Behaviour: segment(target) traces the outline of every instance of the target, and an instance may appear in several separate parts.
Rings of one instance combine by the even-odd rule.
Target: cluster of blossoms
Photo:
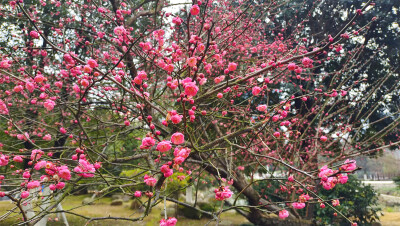
[[[7,59],[3,59],[5,60],[0,61],[0,68],[2,69],[6,69],[10,67],[11,67],[12,63],[13,62]]]
[[[191,150],[189,148],[185,148],[177,147],[178,148],[175,148],[174,153],[175,159],[174,157],[174,162],[177,166],[178,165],[182,164],[189,155]]]
[[[149,176],[146,174],[144,177],[144,182],[149,186],[154,187],[156,185],[157,181],[157,179],[153,177]]]
[[[24,171],[20,170],[15,171],[17,174],[21,174],[25,181],[20,184],[25,190],[21,192],[21,198],[27,198],[30,194],[30,190],[40,187],[42,183],[49,183],[49,189],[53,191],[56,190],[62,190],[65,186],[65,181],[71,180],[71,171],[67,165],[60,165],[54,162],[50,161],[42,160],[43,155],[45,154],[42,150],[38,149],[31,150],[30,160],[27,165],[33,165],[33,169],[37,171],[44,169],[45,174],[40,176],[40,180],[36,180],[32,177],[31,173],[28,169]],[[93,177],[95,170],[101,168],[101,163],[97,162],[94,164],[89,163],[84,155],[82,150],[78,148],[76,153],[80,154],[78,164],[73,170],[78,176],[85,177]],[[4,166],[8,165],[10,160],[9,156],[0,153],[0,166]],[[16,155],[11,159],[17,163],[22,163],[25,156]],[[73,155],[72,157],[73,161],[78,159],[78,155]],[[53,153],[48,153],[47,155],[51,157]],[[4,179],[4,175],[0,177]],[[0,193],[4,195],[4,192]]]
[[[158,225],[163,226],[175,226],[177,222],[177,219],[173,217],[169,217],[171,218],[165,219],[160,220],[160,224]]]
[[[172,162],[168,162],[168,164],[166,164],[162,165],[160,169],[161,171],[164,175],[164,177],[168,177],[172,175],[173,174],[173,170],[169,168],[171,167],[169,166],[173,163]]]
[[[313,199],[307,194],[303,194],[299,196],[298,202],[296,202],[292,203],[293,208],[298,209],[302,209],[306,206],[306,202],[310,200],[311,199]]]
[[[341,171],[344,171],[349,172],[353,171],[357,168],[355,160],[346,160],[339,170],[333,170],[329,168],[327,167],[329,166],[323,166],[320,170],[319,174],[318,175],[320,179],[321,177],[321,183],[323,187],[327,190],[331,190],[332,189],[339,183],[343,184],[347,183],[348,179],[347,173],[341,173]]]
[[[228,199],[232,196],[233,192],[229,189],[229,186],[220,186],[220,187],[215,189],[214,191],[215,195],[215,199],[221,201],[226,200],[224,199]]]
[[[289,212],[288,211],[284,209],[284,210],[279,211],[279,217],[282,219],[284,219],[288,217],[289,216]]]
[[[0,154],[0,166],[4,166],[8,165],[9,160],[9,156],[2,154]]]
[[[173,111],[169,112],[170,116],[170,119],[173,124],[178,124],[182,121],[183,115],[179,115],[174,109]]]
[[[355,160],[346,160],[342,166],[337,170],[333,170],[325,166],[322,167],[318,175],[321,179],[321,183],[325,189],[329,190],[334,188],[337,183],[345,184],[348,179],[347,173],[342,173],[339,171],[344,171],[349,172],[353,171],[357,168]],[[296,209],[301,209],[305,208],[307,202],[312,198],[307,194],[303,194],[299,196],[299,197],[297,202],[292,203],[292,207]],[[279,213],[279,218],[284,219],[289,216],[289,212],[286,210],[281,210]],[[333,200],[332,203],[333,206],[337,206],[340,205],[339,200]],[[294,177],[290,175],[287,181],[294,182]],[[320,200],[320,207],[325,209],[325,204]],[[288,189],[282,185],[280,189],[285,191]],[[326,141],[324,135],[320,140]]]
[[[178,26],[183,23],[183,19],[177,16],[178,17],[174,17],[172,20],[172,23],[176,24]]]
[[[0,99],[0,114],[7,115],[8,115],[9,112],[7,107],[5,103],[4,104],[3,100]]]
[[[94,173],[96,169],[94,165],[88,162],[86,159],[82,158],[80,159],[79,160],[79,165],[74,168],[74,172],[78,174],[79,176],[84,177],[94,177]],[[82,154],[81,156],[83,156]]]
[[[59,179],[70,180],[71,178],[71,174],[69,169],[66,165],[58,166],[57,166],[53,163],[49,161],[41,160],[35,164],[34,169],[37,170],[45,169],[45,173],[48,175],[44,175],[40,178],[42,178],[42,181],[49,181],[50,178],[55,179]],[[28,179],[30,176],[29,174],[29,176]]]
[[[164,141],[166,140],[159,142],[157,145],[156,149],[161,152],[165,152],[169,151],[172,147],[171,142],[169,141]]]
[[[53,100],[49,99],[47,99],[43,104],[44,107],[49,111],[53,110],[54,109],[55,103]]]
[[[194,97],[197,93],[199,89],[196,84],[196,82],[192,82],[192,80],[191,78],[187,78],[182,81],[182,83],[184,88],[185,94],[186,95],[189,97]]]
[[[40,176],[40,181],[36,180],[32,180],[32,177],[29,171],[27,170],[22,173],[22,177],[27,180],[20,185],[22,186],[26,186],[26,191],[21,192],[21,198],[26,198],[30,195],[29,190],[37,188],[41,186],[41,183],[49,183],[50,181],[49,189],[53,191],[57,189],[60,190],[64,188],[66,184],[62,180],[67,181],[71,179],[71,174],[69,169],[66,165],[58,166],[49,161],[41,160],[34,165],[34,169],[40,171],[38,170],[45,169],[45,175]],[[16,155],[13,160],[17,160],[19,163],[20,159]],[[37,153],[40,153],[40,150],[37,150]],[[38,154],[35,154],[36,158],[38,157]]]
[[[159,150],[161,152],[165,152],[171,149],[171,142],[176,145],[179,145],[184,143],[184,135],[181,133],[177,132],[173,134],[172,135],[170,141],[162,141],[157,144],[157,150]],[[142,144],[140,145],[140,149],[149,149],[153,147],[156,143],[155,139],[154,138],[150,136],[146,136],[146,137],[142,139]]]
[[[170,177],[173,173],[173,169],[170,167],[177,168],[182,164],[189,155],[191,150],[188,148],[178,146],[174,149],[174,153],[173,153],[175,157],[173,162],[170,161],[160,167],[160,171],[163,173],[164,177]],[[168,152],[172,147],[171,143],[175,145],[179,145],[184,143],[184,137],[182,133],[176,132],[171,137],[171,141],[165,141],[165,140],[158,142],[157,147],[156,145],[156,150],[160,151],[161,153]],[[154,146],[156,142],[151,136],[143,138],[142,143],[140,147],[142,149],[148,149]],[[157,183],[157,179],[148,175],[144,175],[144,182],[149,186],[153,186]],[[172,117],[177,116],[176,112],[172,112]],[[178,116],[179,120],[181,118]]]
[[[153,137],[145,137],[144,139],[143,137],[142,143],[140,147],[140,149],[149,149],[153,146],[155,145],[155,141]]]
[[[139,71],[136,77],[134,78],[133,82],[138,85],[142,84],[143,80],[148,80],[147,75],[148,74],[144,71]]]

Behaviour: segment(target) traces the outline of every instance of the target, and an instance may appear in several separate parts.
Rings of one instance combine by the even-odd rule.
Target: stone
[[[137,211],[139,213],[144,213],[145,211],[145,207],[142,206],[141,205]]]
[[[123,200],[121,199],[115,199],[117,200],[113,200],[110,205],[113,206],[119,206],[123,205]]]
[[[379,222],[372,222],[371,226],[381,226],[383,225]]]
[[[228,220],[227,220],[223,220],[219,222],[219,225],[222,226],[229,226],[234,224],[230,221]]]
[[[176,216],[176,209],[173,207],[168,207],[166,208],[167,216],[172,216],[170,217]],[[162,209],[160,214],[163,218],[165,215],[164,209]]]
[[[191,204],[194,202],[193,197],[193,190],[192,186],[188,186],[186,189],[186,196],[185,194],[186,203]]]
[[[205,194],[203,192],[199,191],[198,190],[197,199],[200,200],[205,200]]]
[[[128,195],[124,195],[123,194],[122,199],[124,202],[128,202],[131,198],[132,197]]]
[[[135,210],[140,208],[142,204],[136,199],[134,200],[133,200],[130,206],[130,209]]]
[[[181,205],[178,205],[178,214],[183,216],[189,219],[201,219],[202,215],[202,213],[201,212],[189,207]]]
[[[123,197],[123,195],[119,194],[113,194],[111,197],[112,200],[116,200],[124,198]]]
[[[82,202],[83,205],[94,205],[93,199],[88,197],[87,197],[83,199]]]

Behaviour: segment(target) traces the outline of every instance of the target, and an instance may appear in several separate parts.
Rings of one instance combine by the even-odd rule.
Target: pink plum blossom
[[[194,57],[189,58],[187,60],[187,64],[191,67],[192,67],[196,66],[197,62],[197,59]]]
[[[32,181],[28,182],[27,187],[28,189],[32,189],[36,188],[40,186],[40,182],[35,180],[36,181]]]
[[[13,161],[15,162],[19,162],[19,163],[23,162],[23,160],[22,156],[18,155],[16,156],[14,156]]]
[[[45,100],[47,101],[42,105],[49,111],[53,110],[54,106],[55,106],[55,102],[51,100],[47,99],[49,100]]]
[[[260,87],[256,86],[252,88],[252,93],[254,96],[258,96],[262,90]]]
[[[237,67],[237,64],[233,62],[232,62],[228,64],[228,70],[231,71],[235,71]]]
[[[142,196],[142,192],[140,191],[135,191],[134,196],[137,197],[137,198]]]
[[[289,212],[286,210],[283,210],[279,211],[279,218],[284,219],[288,217],[289,216]]]
[[[178,132],[175,132],[177,133],[172,134],[171,138],[171,142],[176,145],[183,144],[184,142],[184,135],[182,133]]]
[[[157,148],[156,149],[161,152],[166,152],[170,150],[172,146],[171,147],[171,142],[169,141],[162,141],[157,144]]]
[[[6,105],[3,101],[3,100],[0,99],[0,114],[6,115],[10,114],[9,113],[8,109]]]
[[[303,209],[304,208],[306,204],[304,203],[303,203],[296,202],[292,203],[293,208],[298,209]]]
[[[233,193],[229,188],[229,186],[222,186],[220,187],[215,189],[214,191],[215,195],[215,199],[217,200],[222,201],[231,197]]]
[[[30,195],[28,191],[24,191],[22,192],[21,193],[21,198],[24,199],[28,197]]]
[[[200,9],[198,5],[193,5],[190,10],[191,15],[195,16],[199,14],[200,13]]]
[[[79,165],[74,168],[74,172],[78,174],[79,176],[84,177],[94,177],[94,174],[95,170],[94,166],[87,161],[88,160],[80,159],[79,161]]]
[[[123,26],[119,26],[114,29],[114,33],[119,36],[122,35],[124,35],[126,32],[125,28]]]
[[[154,177],[151,177],[146,174],[144,177],[144,182],[149,186],[154,187],[156,185],[157,181]]]
[[[355,160],[351,160],[347,159],[344,163],[346,163],[340,167],[342,169],[340,170],[348,171],[352,171],[356,169],[357,168],[356,163],[356,161]]]
[[[155,141],[154,138],[150,137],[145,137],[144,139],[143,137],[142,143],[140,147],[140,149],[148,149],[155,145]]]
[[[257,108],[258,111],[265,112],[267,109],[267,105],[258,105]]]
[[[171,217],[167,219],[161,219],[159,225],[160,226],[175,226],[177,222],[177,219],[173,217],[171,219]]]

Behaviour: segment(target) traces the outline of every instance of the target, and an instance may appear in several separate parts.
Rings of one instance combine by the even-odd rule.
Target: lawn
[[[122,206],[110,206],[111,198],[108,197],[97,200],[94,205],[88,205],[75,209],[74,208],[81,205],[82,200],[87,197],[82,195],[80,196],[68,196],[62,203],[64,210],[71,210],[72,212],[91,217],[103,217],[107,216],[120,217],[138,217],[142,214],[137,213],[129,208],[131,200],[128,202],[124,202]],[[154,207],[151,213],[143,221],[133,222],[126,221],[104,220],[92,222],[86,225],[97,226],[121,226],[138,225],[149,226],[158,225],[159,220],[162,218],[161,213],[164,205],[159,204],[158,206]],[[381,216],[381,222],[383,226],[400,226],[400,209],[395,207],[391,208],[385,207],[387,208],[383,208],[383,216]],[[239,225],[250,224],[247,219],[233,211],[222,213],[220,225]],[[197,220],[187,219],[183,217],[178,217],[178,226],[191,226],[204,225],[209,223],[210,219],[204,218]],[[68,221],[71,226],[79,225],[85,225],[88,221],[75,215],[67,214]],[[14,224],[21,220],[21,214],[16,213],[6,220],[0,222],[0,226],[6,226]],[[0,201],[0,215],[5,214],[7,210],[8,210],[15,206],[9,201]],[[55,226],[60,226],[65,225],[60,221],[55,221],[56,216],[54,213],[50,218],[48,225]],[[169,202],[168,201],[167,206],[171,206],[174,204]],[[215,225],[215,222],[212,222],[208,225]]]
[[[120,217],[129,217],[134,218],[142,215],[129,208],[130,202],[126,202],[121,206],[110,206],[111,198],[103,198],[96,201],[94,205],[88,205],[75,209],[74,208],[81,205],[83,199],[89,196],[69,196],[62,202],[63,210],[70,210],[81,215],[92,217],[103,217],[107,216]],[[163,205],[159,204],[158,206],[154,207],[149,216],[145,217],[143,221],[133,222],[126,221],[104,220],[91,222],[87,225],[96,226],[107,226],[111,225],[115,226],[136,225],[150,226],[157,225],[160,219],[162,218],[161,213]],[[232,211],[221,214],[221,221],[220,225],[240,225],[249,223],[246,218]],[[206,225],[211,219],[204,218],[197,220],[187,219],[179,216],[177,225],[189,226]],[[84,225],[88,222],[86,220],[77,216],[71,214],[67,214],[68,221],[71,226],[78,225]],[[1,226],[16,224],[21,218],[21,214],[16,213],[0,223]],[[4,214],[15,205],[8,201],[0,201],[0,215]],[[64,225],[62,221],[55,221],[56,215],[54,214],[50,216],[49,225],[53,226]],[[174,204],[168,202],[167,205],[170,206]],[[215,225],[215,222],[212,222],[208,225]]]

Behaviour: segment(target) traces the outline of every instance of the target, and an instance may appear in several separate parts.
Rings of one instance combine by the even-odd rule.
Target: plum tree
[[[32,225],[46,218],[65,197],[82,188],[96,185],[100,197],[116,191],[135,197],[147,196],[142,216],[135,218],[108,216],[94,218],[74,213],[89,221],[111,219],[138,221],[146,217],[154,206],[167,200],[199,210],[197,192],[194,203],[183,203],[173,197],[167,183],[185,180],[184,186],[173,186],[180,190],[193,185],[196,191],[206,183],[221,204],[217,212],[205,212],[218,222],[221,212],[234,209],[255,224],[266,225],[269,213],[273,213],[284,219],[312,218],[316,203],[331,208],[335,213],[353,223],[335,207],[340,203],[336,200],[326,200],[318,195],[317,189],[332,189],[347,182],[348,175],[358,169],[352,158],[399,146],[398,136],[400,119],[397,105],[386,105],[399,89],[398,69],[386,64],[384,71],[373,81],[359,71],[371,66],[364,53],[380,55],[359,43],[373,28],[375,2],[355,3],[347,8],[343,21],[331,20],[336,25],[322,35],[316,28],[315,18],[320,16],[321,1],[266,1],[196,0],[182,5],[176,13],[169,10],[173,4],[163,0],[124,1],[120,0],[28,1],[17,0],[1,3],[0,92],[1,143],[0,166],[2,189],[0,195],[11,198],[22,215],[22,222]],[[42,199],[49,204],[38,213],[28,212],[24,206],[33,202],[42,185],[51,191]],[[263,196],[254,188],[260,181],[279,184],[280,189]],[[165,210],[165,218],[160,220],[160,225],[176,225],[176,219],[168,216]],[[337,17],[335,13],[325,9],[323,17]],[[378,109],[385,111],[381,118],[371,117]],[[134,175],[121,176],[124,170],[134,170]],[[244,199],[247,205],[238,205],[237,199]]]

